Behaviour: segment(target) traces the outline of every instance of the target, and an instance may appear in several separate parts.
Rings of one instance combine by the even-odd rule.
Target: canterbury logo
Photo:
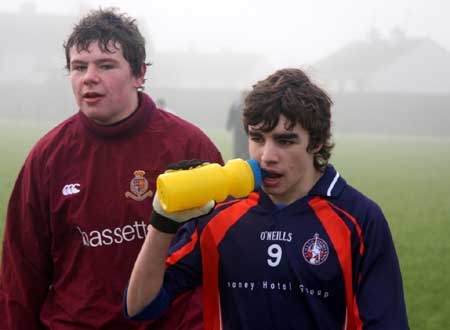
[[[62,190],[62,194],[65,196],[79,193],[80,191],[79,186],[80,188],[80,184],[78,183],[74,183],[76,184],[69,184],[65,185],[63,189]]]

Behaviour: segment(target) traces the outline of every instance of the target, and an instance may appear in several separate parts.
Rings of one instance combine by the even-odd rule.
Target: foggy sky
[[[48,0],[35,0],[37,13],[53,13],[78,14],[81,8],[89,7],[93,8],[114,6],[146,22],[153,46],[158,50],[186,49],[211,52],[223,50],[261,54],[267,56],[275,65],[279,66],[311,64],[347,43],[356,40],[365,39],[371,29],[375,28],[380,32],[382,37],[387,37],[394,28],[399,27],[405,30],[407,36],[412,38],[430,37],[450,52],[450,30],[447,16],[450,11],[450,1],[443,0],[268,0],[156,0],[139,1],[135,0],[91,0],[82,4],[77,0],[54,1]],[[21,5],[20,1],[1,1],[0,11],[18,11]]]

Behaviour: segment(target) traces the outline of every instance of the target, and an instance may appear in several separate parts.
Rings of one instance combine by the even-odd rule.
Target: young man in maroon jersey
[[[245,100],[243,121],[249,137],[249,156],[258,162],[264,172],[261,189],[251,193],[247,198],[230,200],[215,207],[210,214],[193,219],[195,215],[208,213],[212,207],[171,213],[165,212],[154,197],[154,210],[148,234],[134,267],[126,293],[125,306],[128,315],[135,319],[152,319],[167,308],[173,300],[200,284],[204,287],[205,310],[205,330],[258,330],[289,329],[318,330],[407,330],[408,324],[399,265],[387,221],[378,205],[348,184],[329,162],[333,145],[331,138],[331,101],[327,94],[310,80],[304,72],[298,69],[286,69],[278,71],[256,84]],[[186,224],[177,233],[177,225],[189,220]],[[176,231],[175,244],[168,250]],[[169,250],[169,258],[164,258]]]
[[[220,152],[200,129],[172,114],[157,108],[151,98],[142,91],[146,69],[145,42],[134,19],[113,9],[92,11],[76,25],[64,46],[73,91],[79,111],[53,129],[37,142],[26,159],[13,189],[7,213],[0,278],[0,329],[28,330],[49,329],[55,330],[104,329],[112,330],[135,329],[202,329],[201,300],[196,288],[174,304],[172,310],[155,322],[135,322],[124,319],[122,309],[122,294],[137,255],[147,233],[148,220],[151,213],[156,177],[171,163],[184,159],[196,158],[222,163]]]

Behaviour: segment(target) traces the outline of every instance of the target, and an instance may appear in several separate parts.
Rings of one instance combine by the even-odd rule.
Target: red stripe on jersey
[[[331,202],[327,202],[331,205],[338,210],[343,213],[352,221],[355,226],[356,230],[360,240],[360,255],[362,256],[364,252],[364,242],[362,232],[362,230],[357,221],[353,216],[344,210],[338,207],[332,203]]]
[[[234,199],[232,200],[231,200],[219,203],[215,206],[215,208],[223,206],[229,204],[238,202],[239,200]]]
[[[196,229],[191,236],[191,241],[178,250],[176,251],[172,254],[166,259],[166,268],[177,263],[178,261],[186,255],[190,253],[195,247],[196,243],[198,239],[198,233]]]
[[[191,290],[186,292],[185,292],[179,296],[175,298],[171,304],[171,306],[172,306],[176,305],[179,301],[183,301],[186,297],[192,294],[193,290]]]
[[[352,264],[351,241],[351,233],[344,221],[332,208],[327,201],[319,197],[314,197],[309,203],[318,218],[324,227],[332,243],[337,255],[343,274],[346,291],[346,300],[348,319],[347,330],[362,330],[362,322],[359,316],[359,311],[356,304],[356,300],[354,296],[352,278]]]
[[[247,200],[237,203],[220,212],[213,218],[209,222],[205,227],[200,238],[200,245],[202,254],[203,276],[204,300],[204,329],[209,330],[218,330],[222,329],[220,299],[218,278],[219,280],[219,255],[218,246],[228,231],[249,209],[257,204],[259,197],[257,193],[252,193]]]
[[[364,253],[364,241],[362,233],[362,230],[357,221],[353,216],[344,210],[329,202],[330,206],[331,205],[338,210],[346,215],[352,222],[355,226],[360,242],[360,248],[359,250],[361,257]],[[354,310],[353,310],[355,317],[358,329],[362,329],[362,321],[360,319],[359,308],[356,300],[356,296],[355,295],[353,302]],[[358,281],[358,285],[362,280],[362,276],[359,272]],[[361,323],[361,324],[358,324],[358,320]]]

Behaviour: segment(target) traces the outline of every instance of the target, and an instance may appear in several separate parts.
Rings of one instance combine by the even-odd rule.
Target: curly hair
[[[321,145],[320,149],[314,153],[314,165],[317,170],[323,172],[327,166],[334,144],[331,140],[331,109],[332,101],[326,92],[313,83],[301,69],[288,68],[277,71],[265,79],[256,83],[246,98],[243,116],[243,122],[245,130],[248,134],[248,125],[255,125],[262,124],[261,128],[265,133],[274,130],[282,114],[288,121],[289,125],[288,129],[293,128],[297,123],[309,133],[310,139],[307,151],[311,152]]]
[[[66,67],[70,72],[70,50],[73,46],[79,52],[88,50],[89,46],[92,42],[97,41],[102,52],[112,52],[110,41],[115,48],[119,43],[125,59],[130,65],[133,74],[136,78],[142,74],[142,65],[145,65],[146,54],[145,45],[145,40],[140,32],[134,19],[122,13],[118,13],[116,8],[110,8],[106,9],[100,9],[91,11],[76,24],[70,36],[63,46],[65,50],[66,62]]]

